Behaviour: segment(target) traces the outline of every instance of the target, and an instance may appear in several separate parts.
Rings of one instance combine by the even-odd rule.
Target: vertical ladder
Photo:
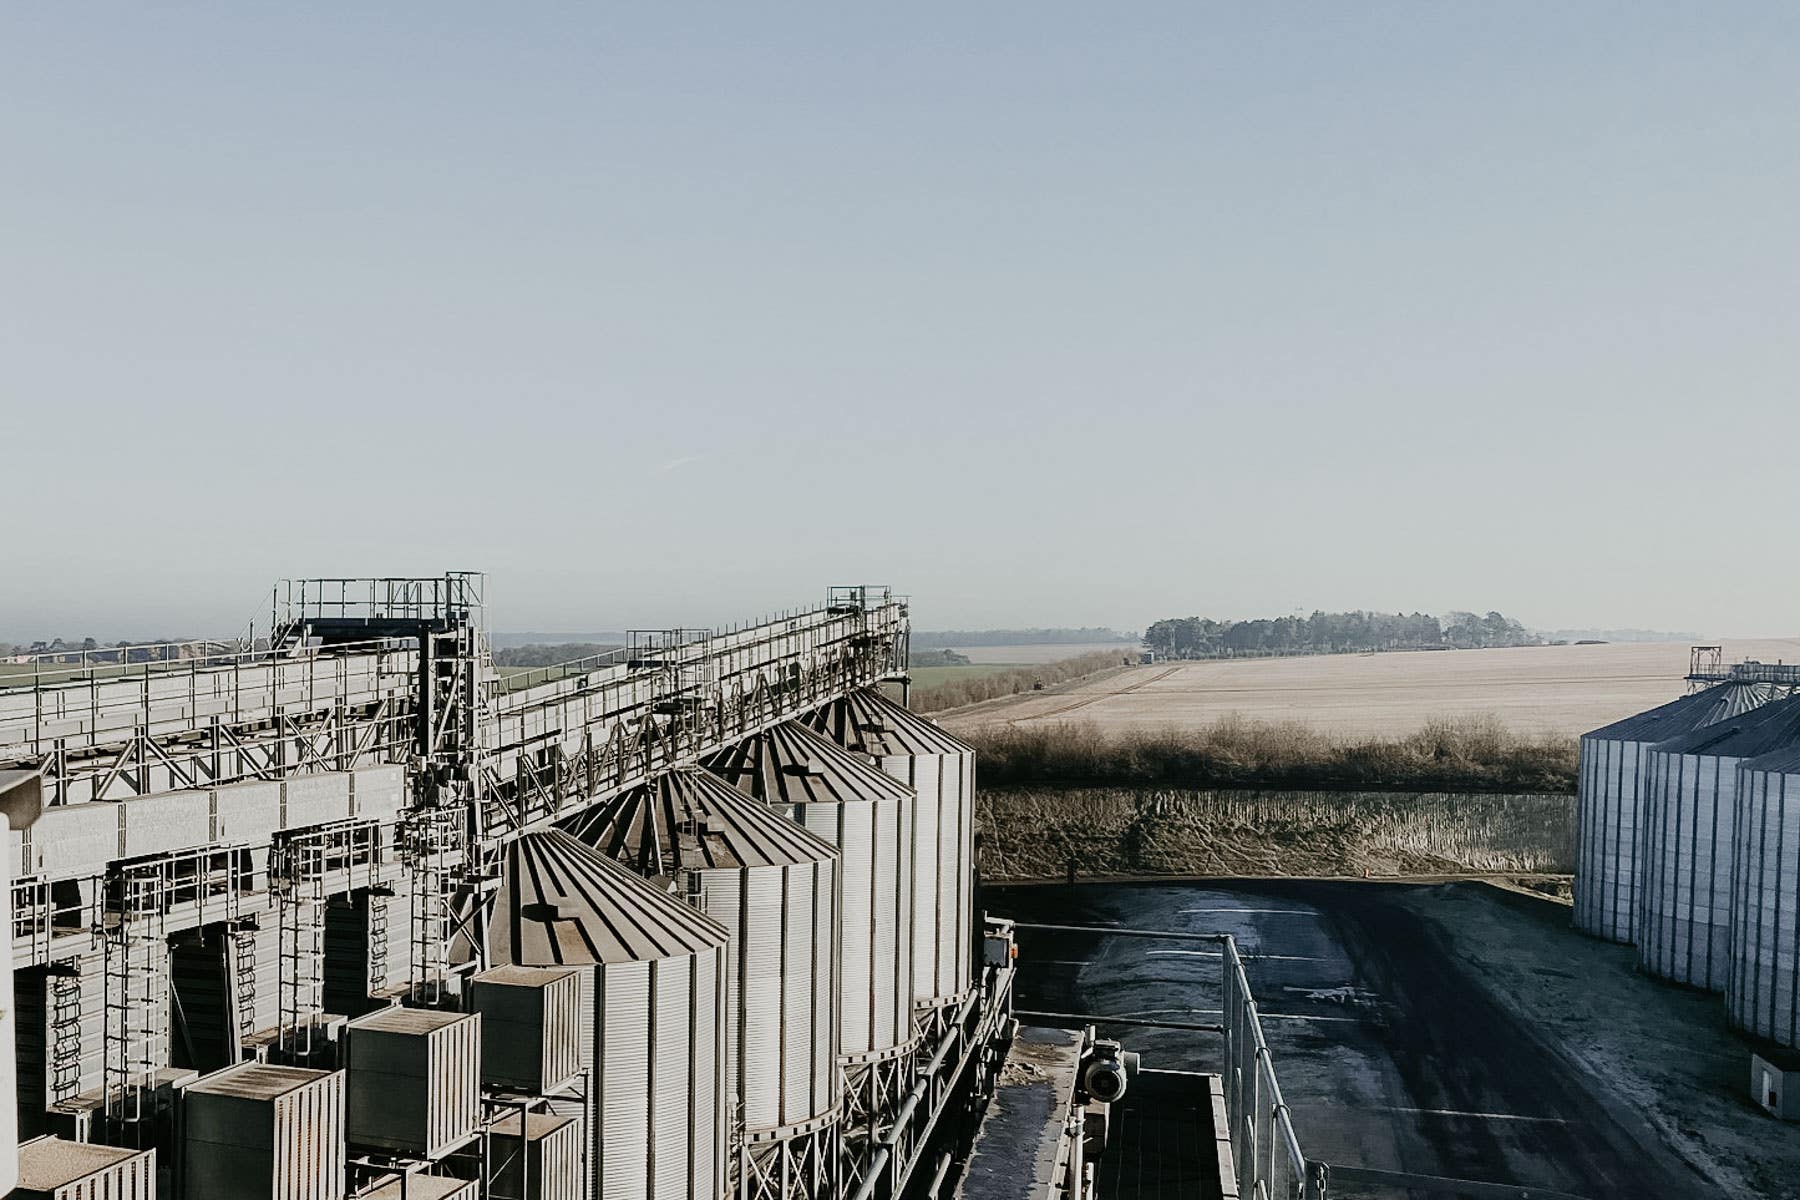
[[[51,971],[51,1006],[50,1103],[58,1104],[74,1098],[80,1090],[81,1020],[82,1014],[81,975],[77,964],[66,964],[66,969]]]
[[[231,932],[234,966],[233,988],[236,1000],[237,1035],[240,1048],[257,1030],[257,964],[258,926],[249,918],[244,918],[237,923]]]
[[[366,929],[367,971],[367,995],[378,995],[387,988],[389,967],[388,948],[389,897],[371,892],[367,894]]]
[[[280,919],[278,934],[278,1044],[287,1062],[304,1063],[312,1059],[323,1012],[324,970],[325,846],[316,838],[297,839],[284,847],[281,875],[276,887]]]
[[[104,1106],[116,1135],[135,1137],[141,1133],[150,1078],[160,1065],[168,1040],[168,985],[164,969],[167,950],[162,907],[170,883],[162,862],[124,867],[118,877],[118,919],[105,938]]]
[[[411,880],[411,989],[415,1002],[429,1007],[441,1003],[446,995],[450,968],[449,957],[453,918],[450,902],[459,855],[464,813],[458,808],[425,808],[411,813],[406,828],[405,852]]]

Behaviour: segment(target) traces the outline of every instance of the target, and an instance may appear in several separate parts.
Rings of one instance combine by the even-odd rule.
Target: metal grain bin
[[[490,1122],[488,1200],[578,1200],[581,1195],[581,1124],[576,1118],[539,1113],[513,1113]],[[521,1140],[521,1124],[525,1131]]]
[[[1640,855],[1642,868],[1637,929],[1640,967],[1651,975],[1715,991],[1723,990],[1727,976],[1738,768],[1741,761],[1800,745],[1800,697],[1776,701],[1739,716],[1653,746],[1650,752]]]
[[[581,1069],[578,1024],[581,992],[576,969],[500,966],[476,976],[472,983],[472,1008],[482,1019],[481,1077],[483,1084],[533,1093],[553,1092],[567,1085]]]
[[[253,1063],[242,1063],[202,1078],[182,1091],[180,1106],[182,1184],[178,1190],[183,1200],[341,1200],[345,1196],[344,1073]]]
[[[1726,980],[1726,1007],[1732,1025],[1745,1032],[1789,1047],[1800,1046],[1800,748],[1746,760],[1738,770],[1734,886],[1731,910],[1730,964]]]
[[[1580,740],[1578,783],[1577,857],[1573,919],[1576,929],[1607,940],[1628,944],[1636,942],[1637,884],[1640,875],[1639,850],[1644,792],[1649,776],[1648,754],[1651,746],[1746,713],[1772,700],[1776,694],[1770,685],[1723,683],[1584,734]]]
[[[347,1084],[346,1139],[351,1145],[387,1150],[430,1159],[439,1158],[476,1134],[480,1118],[481,1019],[475,1014],[392,1007],[368,1014],[349,1023],[346,1030],[345,1068]]]
[[[963,1000],[973,987],[971,941],[973,932],[975,753],[972,747],[872,689],[856,691],[824,707],[807,723],[849,751],[865,756],[878,768],[916,792],[913,894],[913,997],[922,1010],[934,1010]]]
[[[856,1106],[875,1124],[898,1100],[906,1074],[903,1063],[916,1043],[912,1013],[912,902],[914,797],[912,790],[798,723],[789,722],[753,737],[708,762],[708,767],[739,789],[779,809],[840,849],[843,884],[839,980],[839,1053]]]
[[[501,887],[495,898],[488,931],[490,960],[500,965],[581,967],[584,1007],[581,1027],[584,1066],[596,1119],[584,1136],[583,1171],[587,1195],[615,1200],[719,1200],[726,1185],[728,1161],[725,1049],[726,932],[720,925],[560,830],[527,833],[508,845]]]
[[[822,1171],[837,1158],[830,1150],[841,1099],[837,1052],[835,952],[839,909],[836,848],[804,827],[702,770],[672,771],[592,811],[579,836],[644,875],[676,879],[678,892],[725,927],[729,936],[727,1085],[738,1106],[755,1177],[785,1180],[804,1195],[826,1195],[834,1190],[835,1174]]]
[[[7,1193],[9,1200],[155,1200],[156,1155],[153,1149],[137,1151],[43,1136],[22,1143],[18,1149],[18,1189]]]

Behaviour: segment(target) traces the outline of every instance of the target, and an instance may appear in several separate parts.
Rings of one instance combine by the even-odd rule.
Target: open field
[[[1156,727],[1200,728],[1233,714],[1267,722],[1296,722],[1327,733],[1360,736],[1390,736],[1414,731],[1429,721],[1492,715],[1509,729],[1524,735],[1573,736],[1680,696],[1686,689],[1689,646],[1671,642],[1162,663],[1138,667],[1049,691],[989,701],[942,718],[951,731],[967,731],[987,725],[1080,722],[1111,732]],[[1800,638],[1725,642],[1725,660],[1800,661]]]
[[[1036,643],[1009,645],[956,647],[957,652],[966,655],[974,664],[1039,664],[1077,657],[1094,652],[1112,652],[1134,656],[1139,653],[1140,648],[1137,642],[1108,642],[1104,643]]]
[[[915,688],[924,689],[934,688],[950,681],[977,678],[1003,671],[1020,664],[1004,662],[983,662],[967,665],[931,666],[914,666],[908,668],[908,673]]]

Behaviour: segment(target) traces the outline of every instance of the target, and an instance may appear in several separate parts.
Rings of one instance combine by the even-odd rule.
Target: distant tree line
[[[1331,613],[1316,611],[1309,616],[1235,621],[1196,617],[1158,620],[1147,628],[1143,640],[1146,647],[1167,658],[1206,658],[1264,654],[1337,653],[1397,650],[1482,648],[1541,644],[1542,640],[1515,620],[1490,610],[1485,616],[1455,610],[1441,618],[1425,613],[1393,614],[1359,611]]]
[[[951,649],[930,649],[926,650],[910,649],[908,665],[913,667],[962,666],[972,665],[969,657]]]
[[[1136,636],[1105,627],[960,630],[913,630],[909,636],[912,649],[921,650],[947,648],[958,649],[971,646],[1129,643],[1138,641]]]

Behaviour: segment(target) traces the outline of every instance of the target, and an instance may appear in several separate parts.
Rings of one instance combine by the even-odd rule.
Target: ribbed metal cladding
[[[589,1197],[637,1200],[719,1200],[726,1186],[728,1159],[725,1068],[727,932],[714,921],[561,830],[527,834],[509,845],[501,889],[490,920],[490,954],[496,965],[582,967],[581,1022],[593,1123],[586,1133],[582,1169]]]
[[[1800,738],[1800,699],[1785,699],[1652,747],[1644,803],[1637,933],[1640,965],[1648,974],[1713,991],[1724,990],[1728,968],[1737,803],[1738,766],[1743,760],[1789,748]]]
[[[873,765],[915,791],[915,857],[913,881],[913,997],[920,1006],[935,1007],[961,1000],[972,987],[972,955],[974,854],[975,752],[971,746],[870,688],[837,699],[807,720],[809,725],[851,752],[865,756]]]
[[[1587,733],[1579,740],[1577,866],[1574,888],[1574,925],[1579,930],[1614,942],[1635,943],[1638,906],[1637,885],[1643,869],[1639,861],[1640,835],[1650,746],[1740,715],[1766,704],[1775,694],[1770,685],[1724,683]]]
[[[708,763],[708,767],[741,791],[778,808],[841,851],[842,909],[839,968],[839,1054],[851,1058],[902,1052],[912,1044],[913,851],[914,793],[907,787],[796,722],[789,722],[753,737]]]
[[[1730,963],[1726,984],[1726,1007],[1732,1024],[1744,1032],[1788,1046],[1800,1046],[1800,751],[1791,750],[1749,760],[1739,767]]]
[[[673,771],[596,809],[578,825],[581,838],[647,875],[676,878],[679,890],[727,930],[729,938],[727,981],[727,1091],[739,1104],[744,1131],[760,1140],[813,1130],[836,1115],[841,1097],[836,1067],[836,946],[839,850],[804,827],[702,770]]]

